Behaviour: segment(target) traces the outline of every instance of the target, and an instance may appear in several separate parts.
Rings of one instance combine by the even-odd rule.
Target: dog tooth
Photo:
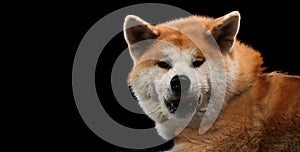
[[[204,112],[208,109],[206,108],[202,108],[198,111],[203,112]]]

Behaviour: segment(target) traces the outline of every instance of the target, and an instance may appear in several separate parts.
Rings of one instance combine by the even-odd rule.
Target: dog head
[[[186,18],[176,20],[157,25],[153,25],[136,16],[130,15],[125,18],[124,29],[124,35],[129,47],[130,53],[134,63],[134,66],[130,72],[128,82],[139,101],[140,105],[147,115],[151,117],[156,122],[161,123],[172,118],[182,119],[192,115],[203,103],[208,101],[211,89],[211,76],[209,64],[206,62],[206,58],[202,51],[185,33],[192,33],[198,29],[202,29],[196,37],[203,39],[209,36],[213,37],[225,58],[229,55],[236,38],[239,27],[239,23],[240,17],[238,12],[232,12],[222,17],[215,19],[197,16],[193,16]],[[212,47],[214,44],[207,41],[203,41],[202,45]]]

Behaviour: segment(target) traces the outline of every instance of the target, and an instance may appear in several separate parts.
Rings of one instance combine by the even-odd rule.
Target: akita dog
[[[156,128],[160,136],[167,140],[175,137],[175,130],[182,127],[197,128],[205,116],[209,117],[220,113],[207,112],[210,104],[213,111],[221,110],[220,116],[210,129],[203,135],[199,135],[197,130],[182,131],[189,134],[179,136],[176,143],[189,143],[189,148],[193,147],[193,143],[189,142],[190,133],[193,132],[193,138],[198,140],[196,150],[216,150],[215,145],[228,150],[233,149],[240,150],[241,146],[245,150],[274,150],[287,149],[291,147],[295,150],[300,138],[300,76],[289,76],[277,73],[266,74],[262,73],[264,69],[262,66],[263,60],[260,54],[252,48],[236,39],[240,24],[240,13],[235,11],[215,19],[201,16],[192,16],[171,21],[156,25],[151,24],[136,16],[130,15],[125,18],[124,29],[124,34],[134,65],[128,77],[128,83],[137,98],[142,109],[156,124]],[[212,63],[219,62],[223,63],[224,73],[213,73]],[[225,84],[225,88],[220,90],[212,88],[214,80],[221,84]],[[210,48],[218,48],[220,56],[210,55]],[[219,100],[219,95],[223,101],[220,106],[209,102]],[[215,41],[210,41],[208,37],[212,37]]]

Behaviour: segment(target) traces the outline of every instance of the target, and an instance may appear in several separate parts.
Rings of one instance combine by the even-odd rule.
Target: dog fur
[[[297,145],[299,149],[300,137],[300,77],[296,76],[290,76],[274,72],[269,74],[260,74],[250,89],[233,100],[211,128],[209,131],[202,135],[199,135],[197,130],[191,129],[187,129],[180,133],[181,134],[174,139],[177,146],[172,150],[181,152],[194,151],[275,151],[297,151]]]
[[[188,92],[196,97],[199,97],[198,106],[192,118],[186,129],[175,138],[176,145],[174,151],[266,151],[281,150],[296,151],[300,140],[300,76],[290,76],[278,73],[262,73],[264,69],[262,66],[263,60],[258,51],[235,39],[239,29],[240,19],[240,14],[235,11],[215,19],[201,16],[195,16],[179,19],[156,25],[152,25],[138,17],[130,15],[126,17],[124,25],[124,33],[134,65],[129,75],[128,82],[139,101],[139,104],[148,116],[156,123],[156,127],[159,135],[168,140],[174,137],[175,130],[181,126],[176,123],[186,123],[185,119],[179,119],[170,112],[163,101],[173,96],[170,86],[171,78],[176,75],[183,74],[187,75],[191,81],[191,85]],[[208,34],[213,36],[220,49],[225,66],[226,72],[226,76],[219,81],[226,82],[225,102],[222,108],[222,113],[210,129],[204,135],[199,135],[196,129],[201,121],[206,110],[211,92],[211,83],[209,67],[206,58],[201,49],[183,33],[191,33],[201,27],[205,27],[200,38],[207,36]],[[158,62],[167,60],[170,64],[171,68],[167,69],[159,67]],[[196,67],[189,65],[197,60],[203,62],[202,66]],[[164,44],[153,41],[146,41],[151,39],[168,42]],[[201,45],[213,46],[213,44],[206,42]],[[167,121],[171,121],[171,123],[164,125],[160,125]]]

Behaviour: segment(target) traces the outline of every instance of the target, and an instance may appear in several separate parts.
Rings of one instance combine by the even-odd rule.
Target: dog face
[[[203,30],[199,36],[205,38],[208,34],[212,34],[216,40],[224,56],[228,55],[234,43],[239,24],[239,16],[238,12],[233,12],[223,17],[214,20],[209,18],[202,18],[195,16],[154,26],[135,16],[127,16],[125,20],[124,29],[124,35],[129,47],[130,52],[134,65],[130,73],[128,82],[139,101],[140,105],[147,115],[157,123],[162,123],[173,118],[178,119],[184,119],[188,118],[201,108],[204,103],[208,102],[209,96],[211,90],[210,85],[210,69],[202,50],[194,44],[192,40],[187,37],[183,32],[191,32],[204,25]],[[208,42],[202,45],[215,45]]]
[[[191,49],[183,50],[173,47],[167,47],[164,49],[160,50],[161,58],[145,57],[150,59],[146,59],[135,65],[129,77],[129,82],[141,103],[143,109],[150,115],[158,112],[162,116],[160,122],[164,121],[174,115],[177,118],[183,118],[191,115],[206,93],[207,95],[209,90],[208,67],[204,58],[199,51]],[[180,104],[180,108],[177,110]],[[160,116],[156,117],[160,119]]]
[[[155,67],[159,71],[157,79],[153,81],[155,91],[158,97],[158,102],[164,102],[163,106],[167,108],[169,112],[177,118],[183,118],[192,114],[197,106],[201,103],[201,97],[208,93],[209,87],[207,72],[208,70],[205,64],[205,59],[203,55],[199,51],[192,49],[180,50],[176,48],[169,47],[162,50],[163,55],[164,53],[164,58],[158,60]]]
[[[174,117],[178,119],[186,118],[192,115],[199,104],[201,104],[201,99],[209,93],[209,71],[208,66],[205,62],[205,58],[201,51],[195,47],[193,43],[182,35],[178,33],[178,36],[170,35],[172,38],[168,36],[164,37],[164,39],[152,41],[151,45],[141,58],[134,58],[135,65],[129,76],[129,83],[132,87],[135,94],[139,100],[141,105],[144,110],[150,117],[153,116],[156,121],[162,122],[171,118]],[[177,39],[182,42],[173,43],[170,39]],[[140,45],[150,45],[142,42]],[[181,43],[180,49],[176,43]],[[144,48],[149,46],[144,46]]]

